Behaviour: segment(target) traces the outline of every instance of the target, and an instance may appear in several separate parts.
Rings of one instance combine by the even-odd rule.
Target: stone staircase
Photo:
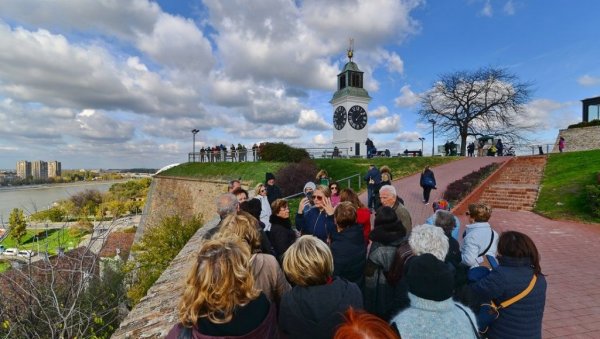
[[[539,188],[547,158],[544,156],[521,156],[513,159],[501,172],[499,178],[489,185],[483,193],[480,200],[488,204],[494,208],[498,208],[512,210],[524,210],[529,211],[533,209],[539,193]]]

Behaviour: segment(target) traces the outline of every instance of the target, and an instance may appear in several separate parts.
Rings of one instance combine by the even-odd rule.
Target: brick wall
[[[555,142],[552,152],[559,152],[558,147],[558,142],[561,136],[565,138],[565,152],[590,150],[595,149],[600,149],[600,126],[592,126],[590,127],[568,129],[564,129],[560,130]]]

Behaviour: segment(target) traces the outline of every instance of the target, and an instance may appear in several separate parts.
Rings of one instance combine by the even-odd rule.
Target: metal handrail
[[[347,180],[347,187],[351,187],[351,182],[352,178],[357,177],[358,177],[358,189],[360,192],[361,186],[361,175],[362,174],[358,173],[347,177],[336,180],[335,181],[339,184],[344,181]],[[293,198],[303,195],[304,195],[304,192],[299,192],[283,198],[287,200]]]

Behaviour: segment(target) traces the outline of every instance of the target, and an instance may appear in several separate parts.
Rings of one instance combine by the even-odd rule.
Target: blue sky
[[[328,147],[332,136],[332,109],[329,102],[334,91],[336,76],[347,60],[345,54],[349,37],[355,38],[355,61],[365,73],[365,87],[373,98],[369,106],[369,132],[377,147],[395,152],[420,147],[419,137],[426,137],[425,150],[431,149],[431,126],[418,121],[418,96],[429,89],[440,74],[489,66],[503,67],[532,85],[532,97],[525,110],[526,121],[535,122],[536,129],[529,134],[532,143],[554,143],[558,130],[581,119],[581,99],[600,95],[599,30],[597,23],[600,3],[592,0],[569,2],[562,1],[472,0],[434,1],[409,0],[321,1],[315,0],[295,1],[273,0],[238,1],[216,0],[197,1],[95,0],[66,1],[0,0],[0,168],[14,168],[17,159],[61,160],[64,168],[101,168],[158,167],[186,160],[192,145],[191,129],[201,129],[196,138],[196,146],[239,143],[249,146],[260,141],[281,141],[301,147]],[[436,135],[436,145],[448,139]]]

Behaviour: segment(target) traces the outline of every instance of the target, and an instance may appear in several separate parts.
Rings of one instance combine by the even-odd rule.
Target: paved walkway
[[[600,261],[598,261],[600,250],[600,225],[596,224],[591,225],[574,222],[549,220],[531,212],[494,209],[490,222],[496,231],[515,230],[528,234],[535,242],[540,252],[542,272],[546,275],[548,286],[546,304],[543,321],[543,338],[600,338]],[[438,184],[438,190],[432,191],[430,202],[439,198],[449,183],[493,161],[503,161],[503,158],[481,157],[483,158],[468,158],[433,168]],[[432,206],[421,203],[422,191],[419,185],[419,174],[393,181],[400,196],[404,199],[413,219],[413,224],[419,224],[432,214]],[[462,230],[467,221],[465,216],[459,216],[461,220]],[[362,194],[361,199],[366,200],[366,195]]]

